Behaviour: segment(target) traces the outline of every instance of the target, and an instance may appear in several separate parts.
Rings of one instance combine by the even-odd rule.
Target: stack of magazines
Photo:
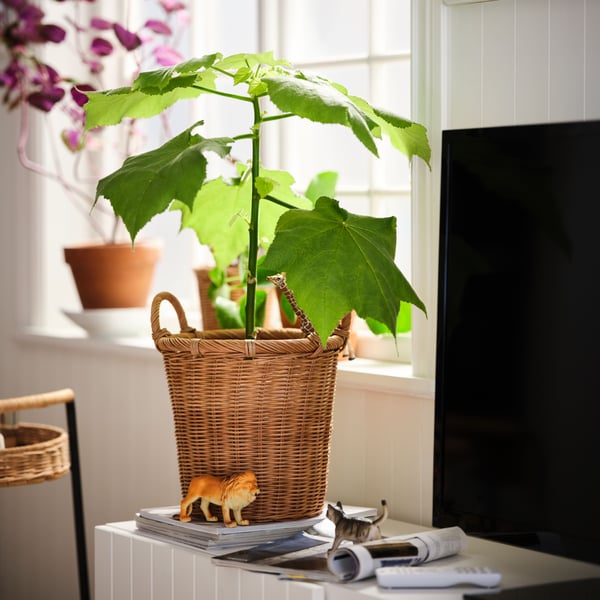
[[[179,522],[179,506],[143,509],[136,514],[136,525],[138,530],[145,535],[159,539],[179,543],[216,554],[234,549],[253,547],[263,543],[290,537],[299,532],[304,531],[323,520],[324,515],[301,520],[243,526],[227,528],[222,522],[207,522],[203,520],[193,518],[190,522]]]

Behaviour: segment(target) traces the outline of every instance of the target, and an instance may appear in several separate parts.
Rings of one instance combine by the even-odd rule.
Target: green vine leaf
[[[225,138],[206,139],[192,131],[196,128],[196,124],[170,140],[159,148],[127,159],[119,169],[99,181],[96,191],[96,201],[102,196],[110,201],[115,213],[121,217],[133,241],[140,230],[154,216],[166,210],[174,198],[191,207],[198,192],[206,178],[207,160],[204,153],[213,152],[222,157],[229,153],[232,140]]]
[[[411,303],[425,312],[425,306],[398,268],[394,261],[396,238],[396,222],[394,217],[378,218],[356,215],[341,208],[336,200],[321,197],[312,211],[298,210],[289,211],[282,215],[277,226],[275,237],[262,266],[272,273],[286,271],[288,286],[293,290],[299,305],[306,313],[324,343],[341,318],[353,309],[363,318],[372,318],[383,323],[392,331],[396,331],[396,323],[401,301]],[[340,265],[346,265],[341,271]]]

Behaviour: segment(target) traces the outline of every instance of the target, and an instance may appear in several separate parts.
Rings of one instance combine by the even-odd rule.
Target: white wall
[[[595,0],[498,0],[476,5],[458,5],[446,11],[446,32],[445,58],[447,62],[446,85],[445,122],[448,128],[600,118],[600,3]]]
[[[52,340],[14,337],[27,309],[28,268],[32,262],[29,255],[37,234],[27,209],[28,193],[8,143],[2,148],[0,223],[0,397],[66,386],[75,388],[80,428],[85,507],[91,556],[91,532],[94,524],[130,519],[138,507],[177,503],[178,493],[175,454],[166,386],[158,353],[152,350],[123,351],[93,342],[56,343]],[[595,0],[504,0],[443,8],[441,0],[417,0],[421,17],[435,28],[429,32],[419,29],[420,38],[432,56],[421,91],[427,106],[420,109],[427,117],[435,149],[440,126],[461,127],[505,123],[600,117],[600,52],[600,3]],[[330,497],[349,503],[377,504],[381,497],[387,497],[393,517],[426,523],[430,516],[433,433],[433,401],[430,381],[401,392],[388,378],[379,379],[370,390],[345,373],[338,388],[331,464]],[[63,599],[76,597],[75,558],[71,524],[69,487],[66,479],[42,485],[0,490],[0,596],[20,600],[39,597]],[[65,424],[61,409],[52,408],[26,418]],[[15,129],[4,114],[1,123],[6,140]],[[434,170],[425,180],[436,182],[439,156],[433,153]],[[422,194],[438,195],[432,184],[419,187]],[[425,229],[433,249],[437,244],[435,236]],[[430,227],[435,226],[435,208],[429,217]]]

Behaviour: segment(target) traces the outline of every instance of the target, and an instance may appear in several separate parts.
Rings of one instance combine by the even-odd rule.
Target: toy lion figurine
[[[217,516],[211,514],[209,504],[213,504],[221,506],[224,524],[228,527],[234,527],[238,525],[248,525],[249,521],[242,518],[241,510],[254,501],[260,492],[255,473],[249,471],[221,478],[206,474],[193,478],[189,485],[187,494],[181,502],[179,519],[183,522],[189,522],[192,504],[201,497],[201,509],[207,521],[213,522],[218,520]],[[235,520],[231,520],[230,511],[233,511]]]

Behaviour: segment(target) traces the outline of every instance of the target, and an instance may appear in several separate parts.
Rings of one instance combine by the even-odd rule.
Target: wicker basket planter
[[[153,338],[156,346],[163,356],[174,418],[182,497],[186,492],[191,478],[204,473],[221,476],[247,470],[255,471],[261,492],[257,499],[244,510],[244,517],[256,522],[266,522],[305,518],[318,515],[322,510],[326,495],[334,395],[338,355],[346,343],[348,333],[346,321],[331,335],[324,349],[316,336],[307,337],[300,329],[260,330],[256,340],[245,340],[243,330],[220,330],[198,331],[189,326],[180,303],[172,294],[162,293],[155,297],[151,310]],[[176,311],[181,331],[175,335],[160,327],[160,304],[166,299]],[[199,507],[194,507],[194,514],[200,514]]]
[[[70,469],[69,447],[67,433],[62,429],[55,426],[26,423],[20,423],[14,426],[0,425],[0,432],[5,437],[6,448],[0,450],[0,486],[10,486],[25,485],[59,478],[68,473]]]

